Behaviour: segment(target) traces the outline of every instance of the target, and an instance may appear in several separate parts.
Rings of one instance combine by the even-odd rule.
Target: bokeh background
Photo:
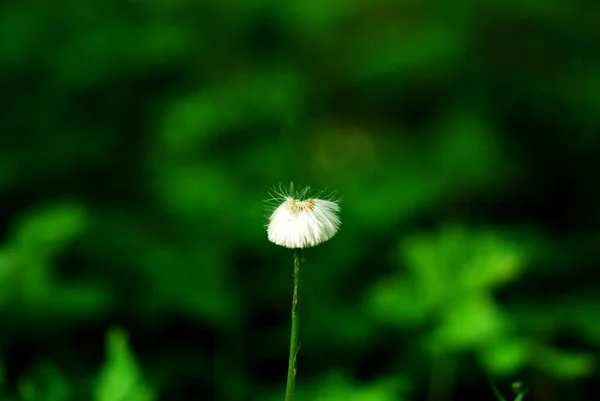
[[[413,0],[196,1],[188,0],[5,1],[0,12],[0,84],[3,99],[0,122],[0,357],[1,401],[139,401],[168,400],[269,401],[283,399],[287,360],[292,282],[292,253],[267,241],[265,229],[268,188],[280,184],[334,189],[342,199],[342,228],[334,239],[305,253],[297,401],[495,400],[489,379],[512,401],[511,382],[520,381],[530,390],[524,401],[597,400],[600,389],[594,379],[600,342],[600,181],[600,3],[592,1],[505,0],[426,3]]]

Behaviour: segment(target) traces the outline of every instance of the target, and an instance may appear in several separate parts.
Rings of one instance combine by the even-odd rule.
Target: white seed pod
[[[339,201],[305,197],[309,188],[294,193],[292,185],[287,192],[280,189],[272,194],[271,202],[276,202],[276,206],[269,218],[269,222],[267,226],[268,239],[275,244],[293,249],[313,247],[322,243],[333,237],[337,232],[341,223],[338,215],[340,211]]]

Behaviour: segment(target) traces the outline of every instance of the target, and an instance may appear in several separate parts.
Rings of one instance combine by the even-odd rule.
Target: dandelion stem
[[[296,361],[299,348],[299,312],[300,298],[301,276],[300,266],[302,260],[301,249],[294,249],[294,284],[292,304],[292,317],[290,343],[288,368],[285,401],[294,401],[294,394],[296,370]]]

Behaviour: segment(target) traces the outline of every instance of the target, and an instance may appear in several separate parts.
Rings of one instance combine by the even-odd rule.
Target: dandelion
[[[340,209],[337,201],[320,199],[318,194],[313,198],[307,198],[308,188],[295,193],[291,185],[289,191],[283,191],[281,188],[272,195],[271,201],[276,203],[269,220],[267,227],[268,240],[276,244],[288,248],[294,249],[294,286],[292,304],[292,317],[289,355],[285,401],[293,401],[294,395],[296,368],[296,360],[299,347],[299,318],[300,288],[301,282],[300,267],[302,260],[301,249],[316,246],[332,238],[337,232],[341,223],[338,216]]]
[[[293,195],[293,186],[288,194],[279,193],[277,197],[282,202],[273,212],[269,220],[267,231],[269,240],[278,245],[294,249],[301,249],[316,246],[332,238],[338,230],[340,225],[340,220],[337,215],[340,210],[338,203],[330,200],[316,199],[303,199],[308,191],[308,188]]]

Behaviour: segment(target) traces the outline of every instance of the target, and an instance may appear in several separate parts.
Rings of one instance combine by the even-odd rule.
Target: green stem
[[[300,298],[301,276],[300,268],[301,260],[301,249],[294,249],[294,284],[292,306],[292,319],[288,368],[285,401],[294,401],[294,394],[296,370],[296,360],[299,348],[299,310]]]
[[[499,390],[495,385],[491,378],[489,378],[489,380],[492,390],[499,401],[508,401],[503,396]]]

